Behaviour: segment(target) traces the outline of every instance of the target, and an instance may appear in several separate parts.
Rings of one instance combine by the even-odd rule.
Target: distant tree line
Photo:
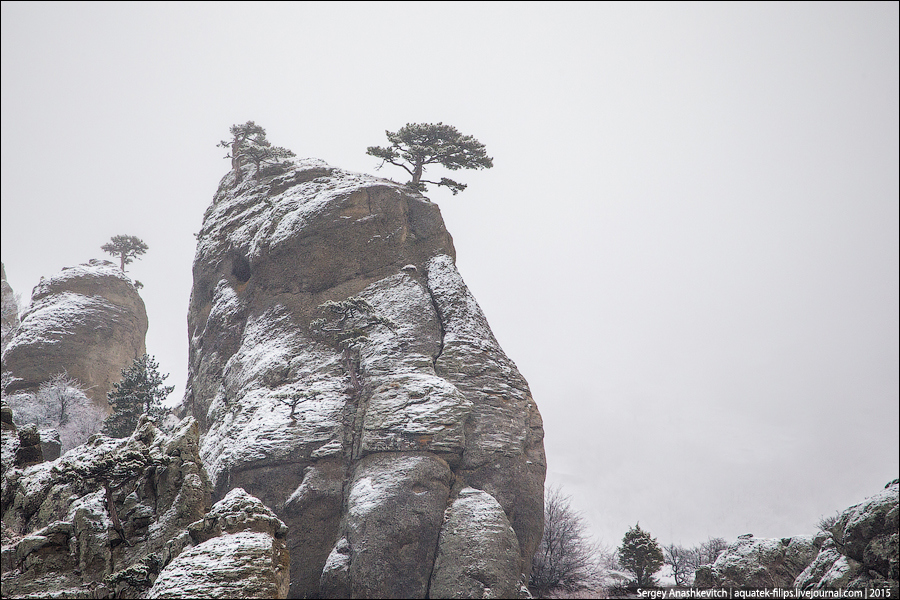
[[[539,546],[533,557],[528,587],[534,597],[591,597],[598,593],[628,594],[639,588],[651,588],[659,585],[657,575],[665,565],[670,567],[677,586],[691,586],[696,569],[703,565],[713,563],[728,544],[723,538],[712,537],[698,546],[684,548],[678,545],[661,546],[655,538],[637,524],[627,531],[620,546],[612,551],[589,539],[588,525],[583,516],[571,507],[571,497],[564,495],[559,487],[550,486],[545,490],[544,511],[544,532]]]

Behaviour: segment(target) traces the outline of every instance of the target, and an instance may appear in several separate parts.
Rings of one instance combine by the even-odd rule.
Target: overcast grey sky
[[[2,2],[2,256],[11,285],[27,299],[40,277],[103,255],[99,247],[114,234],[138,235],[151,249],[129,272],[141,281],[150,321],[148,346],[181,394],[187,373],[187,311],[196,231],[228,164],[217,145],[232,124],[256,120],[274,143],[343,168],[406,180],[399,169],[378,171],[364,148],[385,143],[384,132],[411,122],[447,122],[485,143],[496,167],[457,175],[470,187],[459,196],[432,190],[456,243],[459,269],[487,316],[499,341],[528,380],[545,420],[549,483],[562,484],[599,539],[613,547],[637,520],[664,543],[696,544],[710,536],[783,536],[814,531],[817,519],[864,499],[898,474],[898,3],[792,4],[341,3],[61,4]]]

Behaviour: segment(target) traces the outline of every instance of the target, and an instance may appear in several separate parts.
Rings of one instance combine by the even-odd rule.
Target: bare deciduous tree
[[[64,371],[41,384],[36,394],[22,393],[7,396],[7,400],[12,408],[14,421],[18,427],[32,422],[40,428],[53,428],[59,432],[62,453],[83,443],[101,428],[105,415],[85,394],[79,383]]]
[[[556,591],[574,592],[597,585],[599,576],[598,562],[598,547],[588,539],[587,526],[582,516],[571,507],[571,498],[563,494],[559,487],[549,487],[545,492],[544,513],[544,532],[539,546],[533,558],[529,587],[534,597],[545,597]]]
[[[686,548],[673,544],[664,547],[664,562],[671,568],[676,585],[681,586],[685,586],[691,583],[696,566],[696,550],[692,548]]]
[[[711,537],[706,542],[702,543],[698,549],[698,567],[704,565],[714,563],[723,550],[725,550],[728,545],[727,541],[723,538],[719,537]]]

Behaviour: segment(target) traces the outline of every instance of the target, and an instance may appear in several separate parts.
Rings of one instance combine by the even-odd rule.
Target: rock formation
[[[828,536],[818,555],[797,578],[795,585],[803,589],[840,588],[868,589],[890,587],[893,593],[890,597],[897,597],[900,577],[900,480],[894,480],[885,486],[885,490],[842,512],[826,533]]]
[[[492,596],[516,592],[542,535],[544,462],[542,421],[525,380],[495,340],[483,314],[454,266],[454,248],[437,206],[418,193],[386,180],[346,172],[309,158],[263,171],[260,181],[248,176],[236,187],[233,171],[223,179],[199,234],[189,315],[190,365],[183,411],[196,417],[204,432],[200,451],[218,499],[238,486],[257,496],[287,523],[291,565],[291,596],[423,597],[442,594],[452,582],[466,581],[466,594]],[[382,324],[369,328],[353,310],[340,316],[319,307],[328,302],[369,306]],[[363,332],[349,342],[314,331],[309,325],[319,318],[332,319],[330,330]],[[477,532],[478,545],[458,553],[459,536]]]
[[[104,410],[109,410],[106,394],[121,377],[121,371],[145,352],[145,336],[148,326],[144,304],[129,278],[111,262],[95,259],[86,264],[67,268],[49,279],[42,279],[33,291],[31,303],[13,337],[2,353],[3,371],[9,371],[13,378],[5,393],[34,392],[45,381],[63,371],[79,381],[92,401]]]
[[[695,584],[699,587],[774,587],[790,588],[797,577],[816,556],[826,536],[803,535],[786,538],[759,538],[742,536],[724,550],[713,564],[700,567],[695,573]]]
[[[214,505],[202,520],[190,525],[188,530],[192,539],[197,545],[183,551],[164,568],[147,594],[147,598],[286,598],[289,587],[289,557],[284,540],[287,532],[287,526],[258,500],[240,488],[235,488],[228,493],[224,499]]]
[[[134,597],[147,591],[157,573],[185,547],[193,543],[187,531],[188,525],[202,519],[210,506],[210,487],[199,459],[199,430],[194,419],[185,419],[171,435],[165,435],[145,418],[130,438],[112,439],[98,434],[55,461],[8,469],[3,477],[2,494],[3,547],[2,552],[2,580],[4,596],[26,595],[84,597]]]
[[[860,589],[890,589],[893,595],[881,597],[897,597],[898,589],[900,550],[898,527],[900,519],[900,481],[894,479],[880,493],[842,512],[827,529],[815,535],[778,539],[740,539],[728,547],[713,564],[700,567],[695,574],[695,585],[702,587],[769,587],[798,588],[806,590],[829,588]]]
[[[113,439],[99,435],[54,461],[23,468],[12,467],[4,474],[2,492],[3,547],[2,552],[2,584],[4,597],[34,596],[39,597],[129,598],[144,597],[264,598],[285,597],[288,587],[288,558],[284,542],[286,526],[258,500],[237,489],[210,510],[210,486],[199,458],[199,429],[194,419],[183,420],[169,436],[144,417],[131,438]]]
[[[2,323],[0,323],[0,352],[4,351],[19,325],[18,308],[19,308],[13,291],[6,278],[5,266],[0,262],[0,274],[2,274],[2,280],[0,280],[0,307],[2,310]]]

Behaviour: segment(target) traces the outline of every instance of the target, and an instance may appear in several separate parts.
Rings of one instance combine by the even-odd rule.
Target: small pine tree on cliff
[[[125,272],[125,265],[132,263],[134,258],[141,256],[148,250],[148,246],[139,237],[124,235],[114,235],[109,242],[100,247],[102,250],[112,255],[120,257],[120,268]]]
[[[113,390],[108,393],[108,400],[114,412],[104,422],[103,433],[112,437],[121,438],[129,436],[134,430],[141,415],[146,413],[154,417],[161,416],[165,411],[161,404],[174,389],[174,386],[164,386],[163,384],[168,375],[160,375],[158,371],[158,363],[145,353],[142,357],[135,359],[131,367],[122,370],[122,381],[113,385]]]
[[[653,575],[664,565],[664,556],[661,548],[655,539],[651,537],[649,533],[640,529],[639,524],[627,531],[618,550],[620,565],[635,576],[634,584],[639,587],[646,587],[656,584]]]
[[[266,131],[251,120],[244,124],[231,126],[230,131],[233,139],[220,141],[218,147],[229,148],[230,152],[224,157],[231,159],[233,169],[235,173],[235,185],[240,184],[242,175],[241,168],[247,161],[255,165],[255,179],[259,179],[260,170],[263,164],[278,164],[284,159],[295,156],[293,152],[284,148],[272,146],[266,138]]]
[[[438,182],[422,179],[425,166],[432,164],[439,164],[450,170],[467,169],[487,169],[493,166],[492,159],[486,155],[485,146],[471,136],[464,136],[454,126],[441,124],[420,123],[422,124],[408,124],[396,132],[386,131],[386,135],[391,144],[387,147],[372,146],[367,148],[367,154],[382,159],[380,167],[387,163],[401,167],[413,177],[407,185],[420,191],[426,191],[425,183],[448,187],[454,195],[465,189],[466,185],[444,177]]]

